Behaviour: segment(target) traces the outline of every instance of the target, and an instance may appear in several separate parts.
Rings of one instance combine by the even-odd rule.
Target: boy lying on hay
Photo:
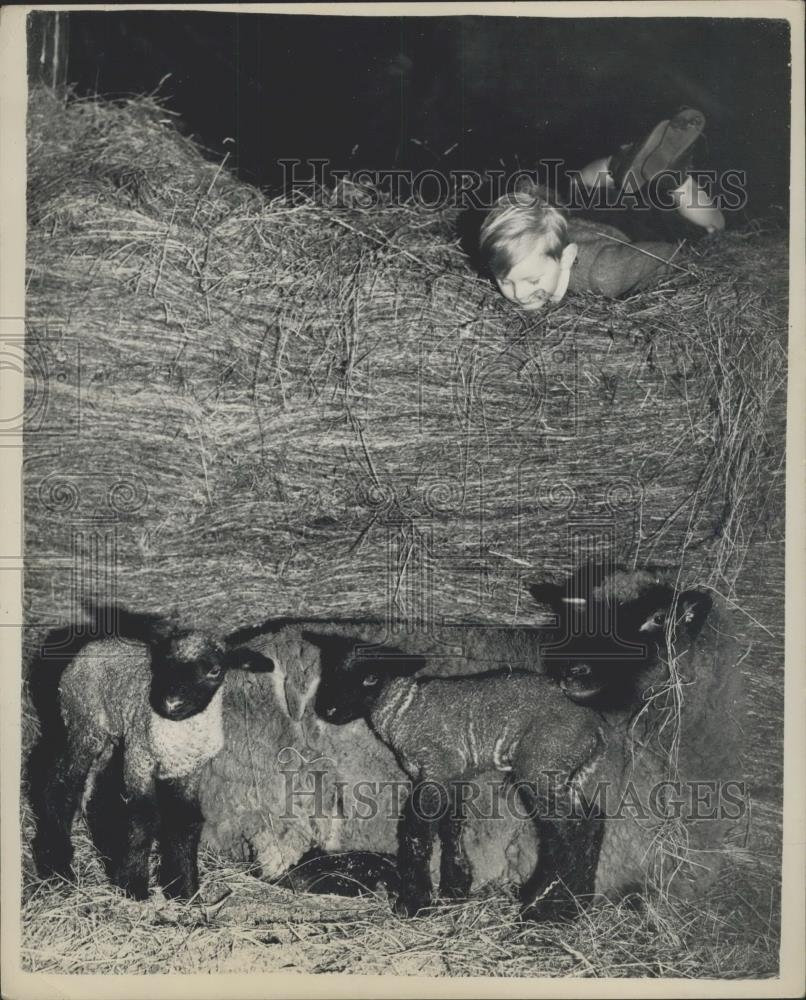
[[[527,311],[541,310],[547,302],[559,303],[567,292],[590,291],[616,297],[648,285],[668,271],[676,250],[670,243],[656,241],[631,243],[625,234],[613,227],[565,215],[547,200],[545,192],[536,187],[503,196],[488,215],[481,229],[481,255],[504,297]],[[723,214],[684,167],[705,122],[700,112],[687,108],[670,121],[661,121],[642,142],[623,147],[617,155],[591,163],[578,174],[584,186],[635,193],[652,184],[655,200],[661,193],[684,218],[711,233],[725,228]]]

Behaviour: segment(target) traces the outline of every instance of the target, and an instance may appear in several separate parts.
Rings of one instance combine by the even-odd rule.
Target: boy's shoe
[[[688,108],[681,110],[673,119],[660,121],[643,141],[625,146],[611,158],[610,172],[619,188],[637,191],[659,174],[668,171],[686,171],[691,148],[702,132],[705,124],[705,116],[699,110]],[[677,179],[682,184],[682,173]]]
[[[709,234],[724,230],[725,226],[725,218],[718,206],[711,198],[708,193],[692,176],[688,176],[680,187],[671,192],[672,199],[679,214],[692,224],[706,229]]]

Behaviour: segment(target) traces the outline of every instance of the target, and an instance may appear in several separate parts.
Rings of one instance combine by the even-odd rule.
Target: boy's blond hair
[[[556,260],[560,259],[563,250],[568,243],[567,220],[560,210],[548,203],[543,192],[536,188],[509,193],[499,198],[488,214],[480,230],[480,251],[482,259],[495,277],[504,277],[524,254],[519,249],[528,238],[533,242],[542,238],[546,255]]]

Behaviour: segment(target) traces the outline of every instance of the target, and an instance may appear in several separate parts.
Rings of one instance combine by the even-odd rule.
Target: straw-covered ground
[[[79,891],[40,884],[29,874],[23,915],[28,967],[45,971],[246,971],[259,968],[444,974],[722,976],[766,975],[776,970],[783,670],[783,481],[787,314],[787,235],[756,225],[681,248],[672,278],[623,302],[582,295],[539,317],[516,314],[471,267],[455,236],[455,212],[366,202],[360,189],[273,201],[238,181],[181,134],[171,113],[150,99],[60,102],[33,89],[29,109],[26,505],[26,651],[48,623],[72,618],[77,588],[224,632],[277,614],[490,622],[540,621],[523,597],[524,580],[563,576],[573,568],[584,538],[632,564],[678,566],[683,583],[710,586],[734,615],[749,709],[743,757],[753,810],[737,869],[696,903],[657,898],[640,907],[604,903],[572,927],[519,927],[513,900],[495,893],[408,924],[391,917],[385,901],[364,903],[337,922],[287,920],[283,893],[209,856],[202,908],[126,902],[105,886],[85,845]]]
[[[77,838],[78,885],[56,887],[29,878],[26,890],[23,960],[30,972],[73,974],[243,973],[265,971],[383,975],[562,977],[751,978],[773,974],[779,961],[775,905],[768,885],[751,871],[743,872],[742,899],[728,882],[713,889],[707,901],[683,902],[660,898],[645,902],[632,898],[589,908],[574,923],[538,925],[518,922],[514,886],[491,885],[464,903],[441,904],[414,921],[395,917],[384,894],[357,899],[296,893],[266,884],[250,874],[249,866],[209,854],[203,857],[200,901],[180,905],[155,894],[146,904],[128,900],[104,881],[101,868],[82,832]]]

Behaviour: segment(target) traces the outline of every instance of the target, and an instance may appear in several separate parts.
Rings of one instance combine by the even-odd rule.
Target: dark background
[[[280,182],[279,158],[328,158],[336,168],[532,168],[540,158],[559,157],[575,168],[646,132],[656,121],[687,105],[701,108],[709,122],[697,156],[699,167],[747,170],[750,215],[761,215],[789,202],[789,30],[787,22],[773,20],[620,18],[552,19],[485,17],[332,17],[276,14],[252,15],[180,11],[92,12],[70,13],[68,78],[80,94],[151,93],[169,73],[159,90],[197,138],[219,158],[225,150],[244,179],[274,189]]]

